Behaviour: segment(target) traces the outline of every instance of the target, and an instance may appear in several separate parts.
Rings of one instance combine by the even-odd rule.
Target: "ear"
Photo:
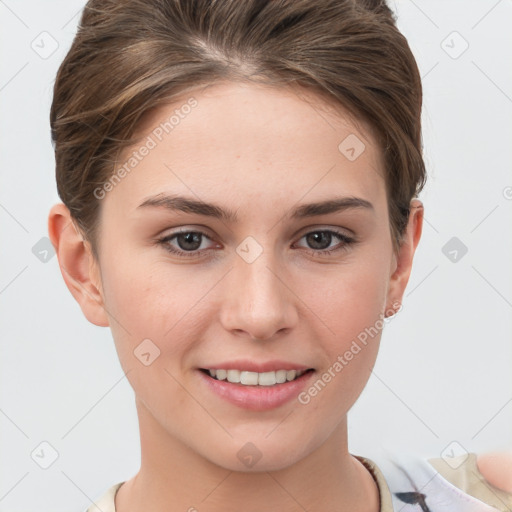
[[[104,303],[99,266],[92,253],[90,245],[75,226],[69,210],[62,202],[53,206],[50,211],[48,221],[48,227],[49,237],[56,252],[63,278],[72,295],[79,304],[86,318],[93,324],[104,327],[109,326],[108,318],[104,307]]]
[[[414,254],[421,237],[423,222],[423,216],[424,210],[422,202],[414,198],[411,202],[408,224],[398,253],[394,254],[391,271],[391,275],[388,289],[386,311],[393,310],[397,311],[402,303],[403,295],[411,273]]]

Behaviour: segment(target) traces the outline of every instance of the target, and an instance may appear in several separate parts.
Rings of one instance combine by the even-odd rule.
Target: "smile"
[[[209,392],[239,408],[255,411],[262,411],[274,409],[291,402],[293,403],[315,375],[315,370],[310,368],[298,370],[279,370],[263,372],[256,372],[232,369],[227,370],[219,369],[198,369],[197,374],[205,387]],[[215,372],[215,376],[211,376],[210,372]],[[229,382],[231,378],[236,382]]]
[[[256,372],[233,369],[202,369],[203,372],[208,373],[213,378],[220,381],[225,381],[236,384],[236,383],[248,386],[272,386],[276,384],[281,384],[293,381],[308,371],[313,370],[282,370],[264,372],[260,373]]]

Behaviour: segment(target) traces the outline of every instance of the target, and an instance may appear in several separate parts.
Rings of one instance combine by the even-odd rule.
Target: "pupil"
[[[316,232],[309,235],[308,236],[308,243],[314,247],[312,248],[323,249],[329,246],[331,241],[331,234],[327,232]],[[325,243],[327,241],[326,246],[322,247],[322,242],[321,241],[323,237]],[[319,244],[320,246],[317,245]]]
[[[200,240],[201,234],[199,233],[188,233],[181,235],[178,238],[179,245],[181,249],[186,250],[193,250],[197,249],[200,245]],[[180,238],[185,239],[185,246],[181,243]],[[192,247],[186,245],[190,243],[191,243]]]

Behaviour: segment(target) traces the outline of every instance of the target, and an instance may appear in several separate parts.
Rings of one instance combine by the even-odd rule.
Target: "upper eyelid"
[[[294,235],[295,236],[308,234],[314,232],[328,231],[335,232],[341,232],[344,236],[350,237],[354,235],[352,231],[347,228],[339,227],[324,226],[314,227],[308,226],[310,227],[305,227],[297,231]],[[169,237],[181,234],[190,233],[200,233],[210,238],[213,238],[209,233],[209,228],[201,227],[180,228],[176,231],[173,231],[160,236],[160,238]]]
[[[302,236],[311,232],[324,231],[331,231],[335,232],[339,231],[346,236],[349,237],[355,236],[355,233],[347,227],[336,226],[322,225],[317,226],[307,226],[297,230],[293,236],[297,236],[302,232]],[[197,232],[204,234],[205,236],[212,237],[208,232],[212,232],[209,227],[200,226],[196,227],[192,226],[190,227],[183,227],[177,228],[176,227],[177,231],[173,231],[161,236],[162,237],[177,235],[184,233]]]

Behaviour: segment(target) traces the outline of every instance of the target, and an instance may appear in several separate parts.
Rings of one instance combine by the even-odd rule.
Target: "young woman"
[[[385,1],[323,0],[213,0],[93,0],[86,4],[76,38],[57,75],[50,118],[56,154],[58,192],[63,202],[50,210],[49,231],[65,281],[90,323],[111,328],[120,362],[135,393],[141,440],[141,469],[132,479],[112,485],[89,510],[116,511],[365,511],[477,511],[510,510],[512,503],[509,459],[470,456],[461,463],[401,457],[378,461],[348,453],[347,413],[366,385],[377,356],[382,327],[400,308],[422,229],[423,205],[417,197],[426,180],[421,143],[421,84],[416,62]]]

